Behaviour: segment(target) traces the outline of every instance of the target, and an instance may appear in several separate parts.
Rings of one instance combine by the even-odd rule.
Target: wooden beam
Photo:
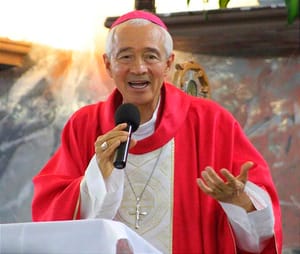
[[[18,67],[22,65],[24,57],[27,55],[31,48],[31,44],[26,42],[14,41],[7,38],[1,38],[0,36],[0,64],[3,65],[14,66],[18,66]]]
[[[293,24],[288,25],[287,20],[287,10],[285,6],[265,6],[263,7],[222,9],[203,11],[184,12],[164,14],[157,14],[165,23],[174,40],[174,49],[180,51],[188,52],[197,54],[224,55],[248,57],[258,57],[281,56],[300,55],[300,19],[296,19]],[[107,17],[104,24],[108,29],[117,17]]]

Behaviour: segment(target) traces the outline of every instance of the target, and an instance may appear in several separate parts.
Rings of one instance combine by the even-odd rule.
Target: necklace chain
[[[147,180],[143,189],[140,194],[141,195],[137,195],[130,180],[126,170],[125,169],[125,174],[130,187],[135,197],[136,201],[136,206],[135,213],[129,213],[136,216],[136,220],[135,227],[137,230],[139,227],[140,214],[141,215],[147,215],[147,212],[141,212],[140,209],[140,202],[142,199],[144,193],[151,179],[158,164],[158,162],[162,153],[163,148],[161,148],[157,159]]]

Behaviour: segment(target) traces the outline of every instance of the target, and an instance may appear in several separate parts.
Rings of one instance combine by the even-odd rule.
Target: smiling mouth
[[[150,83],[149,81],[130,81],[132,82],[128,82],[128,83],[131,88],[138,89],[142,89],[147,87]]]

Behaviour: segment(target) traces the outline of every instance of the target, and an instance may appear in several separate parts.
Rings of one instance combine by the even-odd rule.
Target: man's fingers
[[[208,194],[210,194],[212,191],[212,189],[207,186],[201,178],[197,178],[197,182],[198,186],[202,189],[202,191]]]
[[[201,172],[201,175],[203,179],[205,182],[206,186],[207,186],[212,189],[219,188],[218,186],[223,182],[219,176],[218,177],[214,170],[210,167],[206,167],[204,171]]]
[[[248,161],[244,163],[241,167],[241,171],[239,177],[238,175],[238,179],[244,183],[246,183],[246,182],[248,178],[248,174],[249,170],[253,167],[254,163],[252,161]]]
[[[136,140],[132,138],[130,142],[130,149],[136,145],[137,144],[137,140]]]
[[[254,164],[252,161],[248,161],[244,163],[241,168],[241,171],[245,171],[243,170],[249,171],[251,167],[252,168]]]
[[[112,129],[115,130],[123,130],[127,127],[127,123],[122,123],[117,125]]]
[[[235,182],[235,176],[230,173],[227,169],[224,168],[220,170],[221,173],[226,179],[229,183],[231,182]]]

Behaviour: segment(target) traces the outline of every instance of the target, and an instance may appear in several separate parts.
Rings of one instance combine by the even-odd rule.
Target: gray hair
[[[137,26],[143,26],[148,24],[150,23],[154,24],[151,21],[143,19],[137,18],[135,19],[131,19],[120,24],[114,27],[109,31],[107,36],[105,48],[105,52],[109,58],[111,58],[113,43],[114,34],[115,34],[117,28],[124,24],[131,24]],[[163,32],[164,36],[164,46],[166,53],[167,57],[168,57],[172,54],[173,48],[173,40],[169,32],[163,28],[157,25],[159,29]]]

